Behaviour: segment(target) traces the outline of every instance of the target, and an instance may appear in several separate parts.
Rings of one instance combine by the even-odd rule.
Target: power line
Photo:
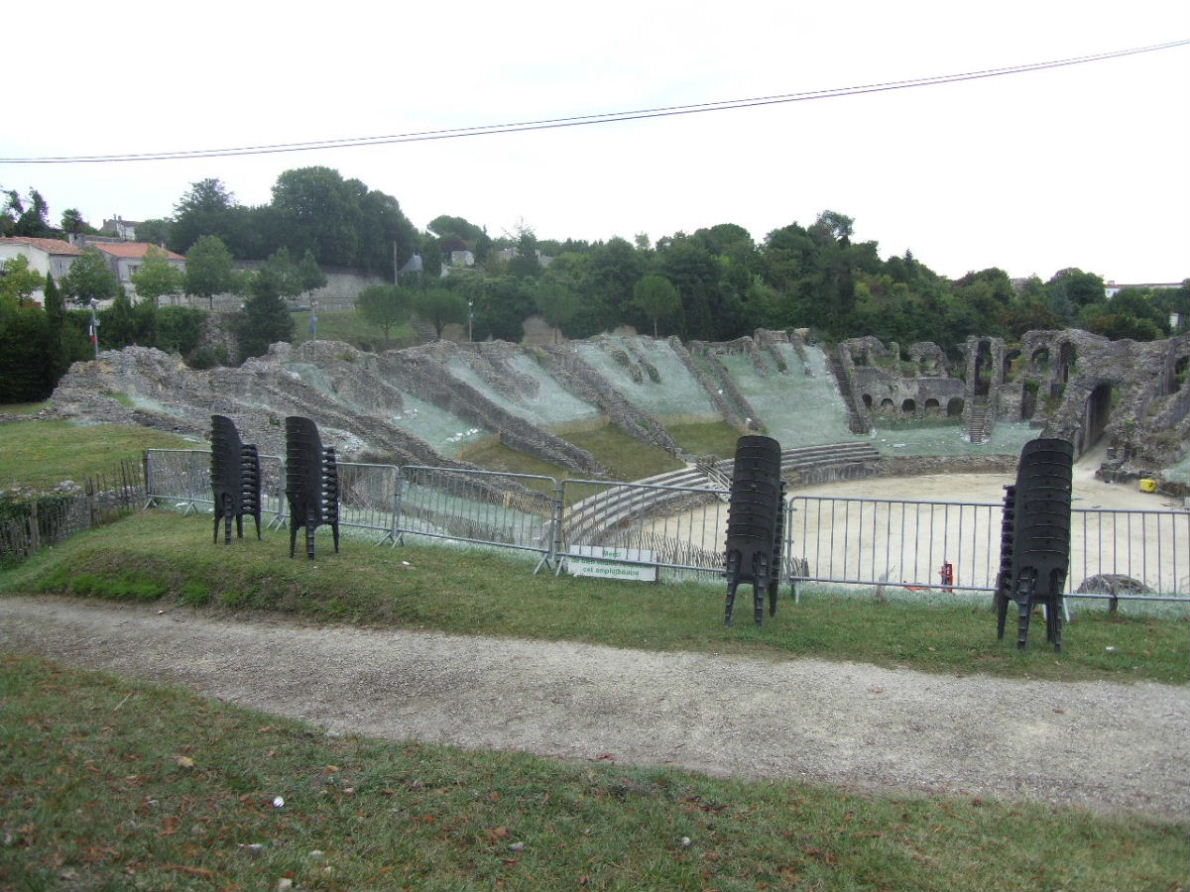
[[[382,135],[211,149],[97,155],[0,158],[0,164],[54,164],[111,163],[229,157],[262,154],[274,154],[452,139],[479,136],[595,125],[829,99],[1006,76],[1078,65],[1170,49],[1190,44],[1190,39],[1058,60],[961,73],[813,91],[567,117]]]

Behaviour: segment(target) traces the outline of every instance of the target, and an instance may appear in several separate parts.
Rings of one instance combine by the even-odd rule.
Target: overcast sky
[[[541,238],[659,237],[731,221],[757,238],[794,221],[808,226],[826,208],[854,217],[856,239],[877,241],[882,258],[907,251],[944,276],[998,266],[1019,277],[1075,266],[1118,282],[1173,282],[1190,276],[1190,45],[1162,51],[998,78],[712,113],[462,139],[255,156],[106,164],[0,164],[0,187],[42,192],[56,226],[64,209],[76,206],[94,226],[115,215],[134,220],[166,216],[193,181],[218,177],[243,205],[266,203],[277,176],[286,169],[322,164],[394,196],[419,229],[441,213],[465,217],[497,236],[526,224]],[[6,102],[0,158],[211,149],[456,128],[850,87],[1066,59],[1190,39],[1190,5],[1184,0],[1008,0],[978,4],[939,0],[702,3],[607,0],[594,5],[545,2],[361,3],[257,2],[177,4],[128,0],[120,4],[58,3],[51,22],[43,4],[11,3],[4,11]]]

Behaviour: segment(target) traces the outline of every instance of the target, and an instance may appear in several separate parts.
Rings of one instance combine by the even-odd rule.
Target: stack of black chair
[[[998,637],[1003,638],[1009,599],[1018,605],[1018,648],[1026,648],[1031,612],[1037,604],[1045,607],[1048,639],[1057,650],[1061,650],[1062,598],[1070,561],[1070,546],[1073,445],[1067,440],[1042,438],[1029,442],[1023,447],[1015,486],[1006,494],[1002,534],[1001,570],[996,593]]]
[[[726,603],[725,624],[731,625],[736,591],[741,582],[751,582],[754,590],[754,618],[757,625],[763,622],[765,594],[769,595],[770,615],[775,614],[781,562],[785,485],[781,478],[781,447],[776,440],[763,436],[744,436],[737,441],[728,516],[725,558],[728,589]]]
[[[261,539],[261,480],[259,456],[256,445],[242,443],[234,422],[225,416],[212,415],[211,481],[214,501],[214,540],[217,544],[220,521],[225,523],[225,544],[230,544],[232,519],[235,518],[237,537],[243,538],[243,516],[248,515],[254,517],[258,539]]]
[[[326,524],[332,528],[335,552],[339,552],[339,485],[334,447],[323,447],[316,425],[311,419],[291,416],[286,418],[287,496],[290,514],[290,555],[294,558],[297,531],[300,526],[306,529],[306,556],[312,560],[315,555],[315,531],[319,525]]]

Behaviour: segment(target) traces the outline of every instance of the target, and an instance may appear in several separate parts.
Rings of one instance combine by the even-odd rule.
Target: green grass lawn
[[[613,480],[632,481],[680,468],[684,465],[660,448],[647,446],[635,440],[618,428],[608,425],[596,430],[569,432],[560,435],[569,442],[591,452],[600,463],[611,471]],[[487,470],[547,476],[561,480],[577,476],[567,469],[511,448],[502,443],[493,443],[466,453],[466,460]]]
[[[1104,816],[1079,809],[952,796],[869,795],[788,781],[722,780],[685,772],[328,735],[301,723],[246,711],[173,689],[63,668],[40,660],[0,654],[0,889],[273,889],[286,879],[297,889],[1143,889],[1183,889],[1190,823]],[[75,537],[0,575],[3,594],[50,593],[159,604],[170,609],[256,615],[280,613],[321,622],[598,643],[612,646],[740,654],[776,660],[817,657],[944,673],[1083,680],[1187,682],[1187,621],[1083,613],[1067,630],[1062,655],[1039,643],[1021,654],[1011,641],[997,642],[988,605],[931,606],[806,594],[799,606],[784,597],[777,616],[762,626],[722,627],[722,585],[628,583],[531,573],[532,564],[496,553],[437,546],[378,547],[347,537],[338,556],[322,534],[318,560],[289,559],[285,532],[212,546],[210,519],[151,510]]]
[[[1142,818],[1108,818],[1075,809],[949,796],[874,796],[807,784],[716,779],[681,771],[561,761],[525,755],[327,735],[307,725],[234,707],[185,692],[9,655],[0,657],[0,700],[5,732],[0,738],[0,889],[277,889],[287,879],[295,890],[422,889],[544,890],[981,889],[1184,889],[1188,824]]]
[[[7,404],[0,404],[0,414],[27,415],[35,414],[43,409],[47,408],[51,405],[48,400],[43,402],[29,403]]]
[[[687,452],[697,455],[714,455],[725,459],[734,457],[738,439],[743,435],[739,430],[723,422],[713,423],[681,424],[667,425],[667,429],[676,442]]]
[[[211,519],[152,510],[77,536],[0,576],[0,591],[67,594],[121,600],[158,601],[204,609],[277,611],[313,620],[549,640],[568,640],[653,650],[748,654],[775,659],[814,657],[936,672],[1075,680],[1187,682],[1188,678],[1188,621],[1083,610],[1065,630],[1063,653],[1055,654],[1039,635],[1023,654],[1010,637],[997,642],[994,615],[983,601],[941,606],[829,596],[810,590],[796,606],[784,590],[777,616],[758,628],[750,622],[750,590],[741,588],[734,628],[722,626],[724,585],[688,583],[647,584],[532,573],[533,564],[497,553],[438,546],[379,547],[348,538],[340,555],[334,555],[325,528],[319,538],[318,561],[290,560],[286,532],[267,532],[263,542],[248,537],[229,546],[211,546]]]
[[[49,488],[66,479],[80,482],[89,476],[112,473],[124,459],[140,461],[145,448],[206,448],[205,444],[196,444],[173,435],[143,427],[111,424],[82,426],[65,421],[31,421],[0,425],[0,489],[20,484],[38,489]]]
[[[407,324],[394,326],[389,333],[389,343],[385,342],[383,331],[379,327],[366,323],[362,316],[354,310],[336,310],[332,311],[319,311],[317,337],[321,340],[336,340],[358,346],[362,344],[371,349],[397,349],[414,343],[412,331]],[[311,339],[309,328],[310,312],[293,312],[294,328],[293,344],[297,345]]]

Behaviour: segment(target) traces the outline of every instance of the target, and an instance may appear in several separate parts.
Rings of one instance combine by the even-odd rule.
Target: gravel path
[[[719,655],[645,652],[588,645],[331,627],[311,627],[280,620],[213,619],[196,613],[53,599],[0,598],[0,650],[44,655],[63,664],[185,686],[212,697],[312,722],[338,732],[584,759],[612,759],[620,763],[675,766],[711,774],[796,779],[877,791],[940,792],[1077,805],[1104,812],[1135,811],[1184,820],[1190,812],[1190,687],[1152,684],[1066,683],[936,675],[809,659],[779,662]]]

